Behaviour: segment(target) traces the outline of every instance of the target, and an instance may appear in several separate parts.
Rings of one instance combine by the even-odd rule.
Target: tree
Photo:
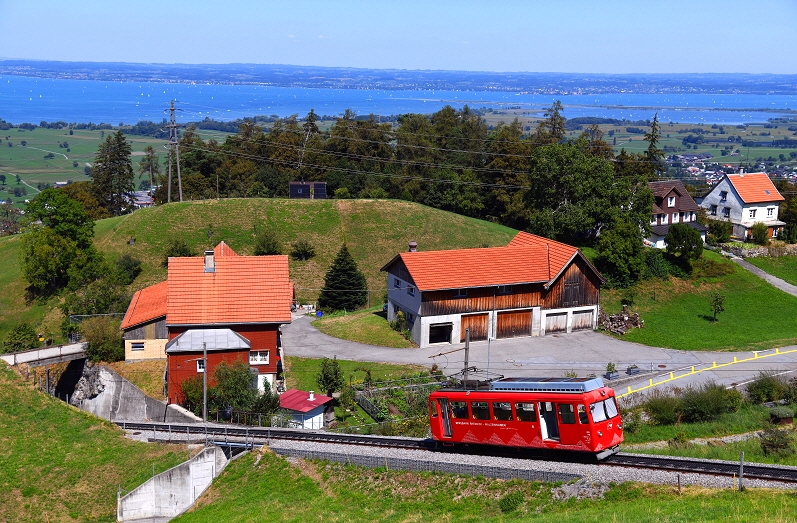
[[[281,251],[279,243],[273,230],[269,228],[262,228],[256,235],[254,249],[254,256],[280,255]]]
[[[257,391],[253,386],[253,377],[248,363],[241,360],[238,360],[231,364],[222,361],[214,370],[213,377],[216,383],[215,390],[217,406],[223,408],[231,407],[235,410],[246,411],[250,410],[254,404],[258,395]]]
[[[78,248],[83,249],[88,247],[92,240],[94,223],[85,210],[83,204],[76,200],[69,198],[67,194],[60,189],[49,188],[42,191],[26,205],[26,216],[32,221],[38,220],[51,229],[58,235],[71,240],[75,242]]]
[[[27,350],[35,348],[39,346],[38,336],[33,327],[25,322],[18,324],[9,331],[4,340],[1,352],[7,353]]]
[[[114,134],[110,134],[100,146],[95,156],[95,160],[91,172],[93,178],[92,187],[93,194],[104,208],[113,215],[120,215],[132,210],[132,205],[129,195],[134,189],[134,173],[130,159],[131,147],[126,141],[124,133],[120,130]]]
[[[336,356],[331,359],[325,357],[322,359],[320,372],[316,376],[316,381],[320,388],[330,397],[337,391],[341,390],[345,384],[343,373],[337,361]],[[332,402],[325,404],[324,414],[325,424],[334,421],[334,407]]]
[[[699,232],[695,228],[683,223],[677,223],[670,226],[667,234],[664,239],[666,246],[666,252],[672,259],[680,261],[683,265],[688,265],[689,261],[698,259],[702,254],[703,246],[703,242]]]
[[[724,306],[725,296],[718,293],[719,292],[714,292],[711,296],[710,301],[710,305],[712,309],[713,313],[713,321],[717,323],[717,315],[725,310]]]
[[[666,163],[664,159],[665,156],[664,151],[658,148],[658,144],[660,137],[660,125],[658,121],[657,113],[656,113],[650,127],[650,131],[646,133],[644,138],[648,143],[648,147],[644,154],[644,156],[649,165],[649,169],[651,174],[651,179],[657,178],[666,174]]]
[[[754,243],[759,245],[766,246],[769,242],[769,232],[768,228],[766,224],[762,222],[755,222],[751,228],[751,236]]]
[[[359,270],[356,263],[345,244],[344,244],[324,277],[324,285],[319,298],[319,307],[324,310],[354,310],[365,305],[368,297],[367,283],[364,275]]]
[[[194,255],[192,250],[184,240],[178,238],[174,238],[167,247],[162,262],[162,267],[168,267],[168,261],[170,257],[189,257]]]
[[[731,222],[718,220],[713,220],[709,219],[707,224],[709,229],[709,233],[713,238],[716,243],[726,243],[730,241],[733,226]]]
[[[119,328],[119,322],[118,318],[111,316],[99,316],[84,320],[80,325],[80,332],[83,337],[88,343],[86,354],[89,360],[96,362],[100,361],[107,362],[119,361],[124,359],[124,348],[122,334]]]
[[[292,244],[291,256],[298,260],[305,261],[315,256],[315,250],[313,246],[309,241],[305,240],[300,240]]]
[[[547,145],[562,143],[566,138],[565,117],[561,114],[564,110],[560,100],[556,100],[544,113],[544,118],[538,125],[534,141],[538,145]]]
[[[159,160],[155,153],[155,149],[149,144],[144,150],[145,156],[140,160],[139,167],[139,174],[148,174],[149,178],[149,187],[151,191],[153,184],[153,177],[159,175],[160,170],[159,167]]]
[[[635,283],[640,279],[645,269],[645,253],[643,247],[641,234],[639,228],[636,224],[625,221],[616,221],[612,227],[602,233],[598,239],[596,248],[598,253],[596,261],[597,266],[613,287],[626,287]]]
[[[57,234],[49,227],[33,226],[22,237],[22,245],[20,251],[20,263],[23,277],[29,286],[28,290],[32,295],[42,297],[52,295],[64,287],[68,281],[68,271],[79,251],[76,241]]]

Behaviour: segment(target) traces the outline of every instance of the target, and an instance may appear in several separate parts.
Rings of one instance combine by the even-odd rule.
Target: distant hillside
[[[285,254],[290,252],[291,244],[305,238],[315,247],[316,256],[307,261],[290,260],[291,279],[296,285],[297,299],[315,300],[323,283],[323,276],[344,241],[367,278],[373,300],[381,300],[386,286],[386,276],[378,270],[397,253],[406,250],[409,240],[416,240],[419,250],[431,250],[506,245],[516,232],[510,228],[404,201],[392,200],[313,200],[261,199],[225,199],[169,204],[98,222],[95,227],[95,245],[112,259],[127,253],[143,261],[143,272],[133,284],[133,290],[165,280],[167,271],[160,264],[167,245],[175,238],[184,239],[198,254],[223,240],[241,255],[252,255],[256,231],[268,226],[274,230]],[[24,302],[17,256],[19,237],[0,238],[0,284],[5,284],[0,303],[0,340],[17,321],[39,322],[54,304],[34,306],[31,310]]]

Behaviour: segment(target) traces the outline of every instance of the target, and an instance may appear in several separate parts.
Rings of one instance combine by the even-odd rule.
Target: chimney
[[[214,250],[206,250],[204,254],[204,272],[215,272],[215,267]]]
[[[309,401],[312,402],[315,400],[314,393],[315,392],[311,390],[310,392],[309,390]]]
[[[409,252],[417,252],[417,242],[413,241],[410,241],[409,244]]]

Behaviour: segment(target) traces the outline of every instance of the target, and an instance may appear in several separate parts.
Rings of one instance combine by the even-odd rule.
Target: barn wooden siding
[[[546,309],[552,309],[583,306],[597,305],[599,301],[600,280],[581,258],[576,258],[575,262],[570,265],[562,276],[553,284],[544,297],[542,307]]]
[[[512,286],[512,292],[507,294],[497,294],[497,287],[491,287],[471,288],[467,289],[467,297],[455,298],[459,290],[426,291],[422,293],[421,316],[430,316],[476,312],[488,310],[497,310],[527,308],[539,306],[542,300],[543,284],[524,284]]]
[[[123,335],[123,339],[130,340],[164,339],[168,339],[168,331],[165,322],[165,317],[163,317],[158,320],[139,325],[131,329],[126,330]]]
[[[388,288],[391,289],[394,287],[393,277],[399,277],[402,281],[411,283],[415,285],[414,281],[411,276],[410,273],[401,259],[399,259],[389,268],[388,272],[390,280],[388,283]]]

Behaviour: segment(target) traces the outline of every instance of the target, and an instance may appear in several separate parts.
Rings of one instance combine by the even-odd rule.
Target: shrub
[[[762,452],[768,456],[783,457],[796,453],[793,444],[793,435],[789,429],[773,428],[766,429],[760,433]]]
[[[733,389],[727,389],[723,386],[713,382],[708,382],[696,387],[686,389],[683,395],[683,421],[688,422],[698,422],[713,421],[723,414],[737,411],[742,401],[741,393]]]
[[[691,443],[687,435],[684,431],[680,431],[675,434],[673,438],[668,441],[668,445],[672,448],[685,448],[691,446]]]
[[[162,262],[162,267],[168,267],[168,259],[171,257],[190,257],[194,254],[186,242],[178,238],[176,238],[171,241],[166,250]]]
[[[797,404],[797,378],[791,378],[785,386],[782,398],[791,404]]]
[[[277,255],[281,254],[280,246],[275,234],[272,230],[267,228],[261,230],[257,235],[255,240],[254,251],[255,256]]]
[[[503,513],[507,513],[515,511],[520,505],[524,500],[524,496],[522,492],[518,491],[514,491],[503,496],[499,501],[499,507]]]
[[[670,395],[665,394],[660,391],[654,391],[648,400],[644,403],[643,407],[652,423],[658,425],[671,425],[678,422],[683,412],[683,405],[680,398]]]
[[[787,386],[781,378],[770,371],[759,373],[758,377],[747,385],[747,395],[749,400],[753,403],[758,404],[770,401],[777,401],[783,398],[787,390]]]
[[[35,348],[39,346],[38,336],[33,327],[24,322],[17,325],[9,331],[4,340],[1,352],[13,352],[22,351]]]
[[[116,261],[116,266],[119,270],[123,280],[122,284],[126,285],[132,283],[142,270],[141,266],[142,264],[141,260],[135,258],[126,253]]]
[[[83,337],[88,343],[86,354],[89,360],[96,362],[100,361],[107,362],[112,362],[124,360],[124,348],[122,334],[119,328],[119,318],[114,316],[98,316],[87,319],[80,324],[80,332]]]
[[[774,407],[769,410],[771,420],[772,419],[786,419],[794,417],[794,412],[791,408],[780,406],[778,407]]]
[[[311,244],[306,240],[301,240],[292,244],[291,255],[294,259],[304,261],[309,259],[315,256],[315,250],[312,244]]]
[[[708,220],[709,233],[713,238],[716,243],[726,243],[730,241],[732,230],[732,225],[730,221]]]
[[[651,279],[656,278],[665,279],[672,273],[672,264],[664,257],[663,252],[659,249],[649,249],[646,253],[644,279]]]
[[[755,244],[764,246],[768,244],[769,240],[768,227],[762,222],[756,222],[751,228],[751,234],[752,240]]]

